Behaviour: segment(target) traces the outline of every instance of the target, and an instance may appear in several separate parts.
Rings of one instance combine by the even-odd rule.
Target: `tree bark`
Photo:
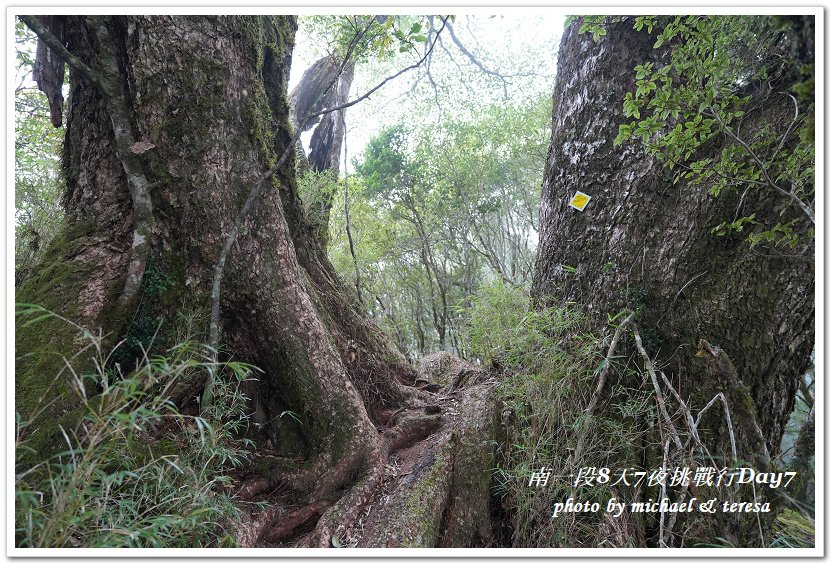
[[[316,61],[304,73],[300,82],[290,95],[292,125],[297,129],[307,116],[329,107],[338,106],[347,103],[355,69],[355,63],[348,60],[345,64],[335,56],[324,56]],[[309,170],[318,173],[328,173],[335,183],[339,176],[341,150],[345,139],[345,108],[311,120],[305,125],[304,132],[314,127],[310,143],[310,148],[306,163]],[[308,202],[308,217],[325,249],[328,244],[328,233],[330,214],[335,191],[325,191],[318,194],[312,194],[312,201]],[[305,156],[301,144],[298,142],[298,151]]]
[[[101,327],[110,345],[125,337],[160,352],[176,339],[179,314],[191,313],[203,321],[196,336],[205,338],[215,263],[227,235],[257,177],[276,162],[291,140],[286,88],[296,27],[295,17],[199,16],[113,16],[96,21],[84,16],[63,16],[64,42],[73,55],[97,71],[103,46],[94,26],[102,22],[112,38],[132,134],[142,143],[133,151],[152,187],[152,227],[147,264],[137,295],[118,305],[130,272],[131,249],[138,224],[126,172],[117,150],[108,100],[77,71],[70,72],[71,91],[64,151],[66,226],[47,251],[45,259],[17,291],[17,301],[40,304],[92,330]],[[375,325],[365,318],[353,293],[337,277],[314,230],[305,218],[297,193],[292,157],[274,176],[244,220],[242,232],[226,261],[221,296],[221,359],[244,360],[264,370],[245,386],[255,420],[264,424],[263,438],[276,446],[250,490],[286,485],[294,492],[291,502],[306,508],[287,516],[277,507],[251,520],[237,535],[240,545],[260,545],[297,532],[295,523],[317,522],[314,533],[302,540],[307,545],[331,546],[367,510],[379,488],[396,482],[397,476],[387,474],[387,460],[415,442],[455,435],[459,417],[441,417],[436,396],[414,388],[416,372]],[[88,353],[75,354],[72,331],[55,319],[32,325],[17,324],[16,406],[37,438],[38,461],[60,448],[58,424],[72,429],[80,415],[68,370],[61,371],[64,355],[76,369],[89,369]],[[123,345],[112,359],[126,371],[141,353],[140,346]],[[197,396],[205,380],[201,377],[175,396],[180,407]],[[429,469],[435,463],[422,447],[406,459]],[[460,479],[435,490],[436,500],[459,494]],[[287,470],[287,455],[302,457],[301,467]],[[426,409],[424,416],[391,416]],[[441,514],[423,524],[441,526]],[[473,540],[462,534],[452,541],[462,544]],[[290,409],[300,421],[278,415]],[[487,466],[474,470],[489,476]]]
[[[605,328],[608,316],[625,309],[635,311],[647,352],[669,375],[680,393],[698,410],[720,391],[731,389],[727,399],[745,398],[740,405],[729,404],[747,415],[736,421],[742,460],[761,462],[763,449],[776,456],[802,372],[808,368],[814,340],[814,271],[812,239],[802,256],[748,246],[744,232],[718,237],[710,233],[713,227],[733,220],[742,194],[725,192],[717,197],[681,182],[672,184],[670,171],[636,145],[613,146],[619,125],[627,122],[622,110],[625,94],[636,88],[634,65],[649,62],[662,67],[665,50],[654,50],[654,36],[633,30],[631,17],[606,25],[607,35],[595,41],[589,33],[577,34],[578,22],[568,28],[562,38],[555,90],[552,138],[542,186],[539,251],[533,282],[533,295],[539,308],[575,301],[589,312],[597,329]],[[778,127],[788,99],[774,95],[745,128],[757,128],[766,123]],[[762,210],[760,222],[779,214],[777,195],[749,189],[743,205]],[[734,363],[734,371],[712,369],[708,359],[695,356],[700,338],[722,349]],[[707,439],[725,453],[728,440],[722,416],[707,424]],[[577,189],[593,197],[582,213],[567,205]],[[720,137],[701,149],[714,153],[730,140]],[[756,420],[763,437],[758,444],[749,420]]]

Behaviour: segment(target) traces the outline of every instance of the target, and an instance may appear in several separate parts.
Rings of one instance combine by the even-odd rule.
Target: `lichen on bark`
[[[162,324],[154,345],[171,343],[179,313],[209,310],[215,261],[256,179],[279,160],[292,138],[286,92],[296,18],[279,16],[132,16],[66,17],[66,40],[74,56],[95,68],[106,34],[119,60],[117,79],[123,84],[130,131],[142,143],[133,155],[151,184],[152,230],[146,237],[147,263],[135,296],[116,306],[130,267],[132,245],[139,219],[104,96],[73,71],[65,148],[67,228],[17,294],[17,300],[42,304],[93,330],[104,326],[111,344],[149,324]],[[220,303],[221,346],[219,358],[246,361],[262,369],[255,382],[246,383],[252,413],[265,423],[260,433],[251,433],[270,451],[256,468],[266,488],[285,485],[306,508],[305,519],[321,511],[315,543],[328,544],[332,535],[368,506],[383,480],[391,440],[394,449],[426,437],[444,423],[435,415],[415,417],[417,429],[395,428],[396,441],[383,438],[391,410],[422,408],[432,398],[413,387],[415,371],[375,325],[366,318],[359,303],[336,275],[313,228],[307,223],[297,192],[292,156],[272,177],[242,223],[239,235],[227,257]],[[78,409],[65,380],[50,388],[57,360],[41,361],[32,354],[55,339],[68,346],[58,354],[70,355],[71,335],[44,324],[45,333],[19,327],[17,396],[25,415],[33,412],[29,400],[52,391],[61,401],[32,425],[45,440],[59,435],[55,422]],[[440,535],[441,510],[422,522],[432,531],[421,540],[432,545]],[[245,540],[260,541],[279,523],[261,520]],[[198,380],[175,395],[182,408],[198,393]],[[446,498],[452,484],[447,476],[436,495]],[[106,25],[107,34],[94,33],[96,25]]]

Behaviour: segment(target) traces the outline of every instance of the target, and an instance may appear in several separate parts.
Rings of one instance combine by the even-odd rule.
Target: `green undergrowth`
[[[212,413],[204,418],[182,414],[167,397],[178,381],[194,377],[211,367],[209,348],[185,340],[157,356],[146,350],[136,369],[125,374],[109,367],[108,359],[118,349],[104,350],[101,337],[36,305],[18,305],[18,314],[22,323],[37,323],[55,319],[76,331],[92,358],[89,372],[76,372],[67,361],[71,394],[84,413],[81,424],[76,427],[58,426],[65,448],[47,459],[38,459],[38,453],[29,446],[39,429],[17,412],[16,422],[15,539],[16,547],[204,547],[233,545],[231,528],[238,515],[230,497],[228,471],[246,461],[251,443],[237,438],[248,423],[238,383],[252,374],[253,366],[233,362],[223,363]],[[21,463],[22,459],[37,459],[37,464]]]
[[[660,497],[657,486],[634,487],[620,480],[621,469],[660,467],[663,440],[655,432],[657,416],[652,387],[626,353],[626,334],[622,337],[612,357],[607,357],[610,340],[622,316],[610,317],[601,335],[585,314],[570,304],[535,310],[526,291],[497,282],[481,288],[473,299],[468,319],[469,346],[480,361],[497,369],[503,374],[497,387],[505,438],[501,443],[495,481],[512,530],[511,547],[643,547],[650,539],[644,536],[657,523],[646,515],[626,512],[617,518],[606,517],[606,506],[612,496],[630,506],[632,501]],[[793,502],[776,517],[767,547],[814,547],[815,523],[813,507]],[[553,518],[552,505],[565,502],[572,497],[574,503],[598,503],[598,512],[563,513]],[[607,367],[607,380],[592,412],[589,408],[600,378]],[[581,473],[593,475],[593,482],[574,486],[574,478]],[[732,545],[718,537],[718,542],[704,545],[722,547]],[[546,483],[530,480],[533,475],[548,475]]]
[[[815,547],[815,519],[805,511],[796,510],[789,508],[785,508],[778,516],[773,527],[774,537],[769,547],[794,548],[811,548]]]
[[[497,475],[498,491],[508,512],[513,533],[511,544],[515,547],[610,547],[600,524],[600,514],[580,514],[576,516],[551,518],[551,503],[563,502],[573,495],[575,502],[600,502],[603,506],[613,495],[624,501],[629,489],[613,490],[607,483],[573,489],[571,476],[582,467],[624,467],[634,463],[641,433],[637,422],[650,408],[647,394],[637,392],[637,381],[624,387],[618,384],[619,378],[632,375],[615,364],[611,368],[607,384],[597,409],[589,419],[586,413],[600,371],[603,367],[608,343],[586,330],[587,318],[576,309],[566,306],[535,310],[526,291],[497,282],[480,289],[470,311],[468,336],[471,348],[481,361],[497,366],[504,374],[497,391],[507,425],[507,440],[502,444]],[[544,467],[551,472],[545,487],[528,486],[531,475]],[[571,459],[578,439],[584,435],[584,447],[579,459]]]

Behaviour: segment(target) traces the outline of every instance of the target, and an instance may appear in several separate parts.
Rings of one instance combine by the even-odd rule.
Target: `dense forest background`
[[[560,19],[436,15],[279,17],[21,16],[16,25],[15,143],[16,429],[16,544],[20,547],[381,547],[810,547],[814,545],[815,171],[814,16],[589,16]],[[692,479],[632,487],[604,480],[577,488],[573,476],[603,467],[618,471],[753,467],[760,471],[795,471],[799,476],[787,490],[723,487]],[[552,519],[553,502],[668,501],[717,496],[736,502],[770,502],[771,511],[757,514],[588,514]],[[592,196],[582,212],[567,204],[577,190]]]

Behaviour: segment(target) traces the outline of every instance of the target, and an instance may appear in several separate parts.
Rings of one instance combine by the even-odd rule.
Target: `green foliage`
[[[163,305],[165,295],[175,284],[174,276],[161,270],[152,257],[148,263],[143,276],[141,285],[142,297],[135,312],[127,324],[122,341],[117,349],[113,350],[108,359],[110,365],[126,369],[137,361],[142,361],[147,350],[166,339],[167,335],[161,330],[165,318],[169,312]]]
[[[376,201],[401,201],[409,195],[413,187],[417,183],[418,163],[406,153],[410,144],[409,133],[404,126],[399,124],[384,129],[369,141],[364,151],[363,160],[355,162],[355,171],[364,181],[364,196]]]
[[[320,224],[324,219],[324,207],[331,199],[338,189],[338,184],[334,179],[332,171],[326,170],[319,172],[309,169],[299,174],[297,180],[297,187],[306,217],[311,224]]]
[[[471,305],[468,316],[469,320],[469,341],[472,354],[486,364],[502,363],[506,361],[515,344],[514,336],[516,331],[521,330],[524,321],[537,314],[529,309],[529,301],[526,293],[523,289],[506,286],[500,279],[495,282],[481,286],[476,294],[471,300]]]
[[[306,27],[305,34],[315,38],[319,46],[318,51],[333,54],[340,60],[349,52],[351,61],[364,62],[372,58],[387,59],[394,57],[396,53],[407,53],[414,50],[421,44],[427,42],[425,33],[430,29],[431,21],[426,16],[380,15],[376,16],[358,15],[315,15],[302,18],[301,23]]]
[[[15,96],[15,271],[18,282],[40,258],[47,245],[57,233],[62,222],[63,210],[60,201],[62,189],[62,178],[59,155],[63,139],[63,129],[54,129],[49,118],[49,106],[45,95],[38,91],[31,78],[34,60],[35,36],[21,21],[15,23],[15,52],[17,64]]]
[[[486,16],[482,14],[449,17],[455,37],[468,53],[464,53],[445,27],[425,64],[397,78],[383,89],[383,95],[375,95],[349,110],[349,121],[354,137],[365,139],[376,132],[371,130],[377,116],[382,116],[383,124],[405,123],[409,128],[435,127],[447,118],[474,122],[484,109],[497,104],[505,108],[524,106],[544,96],[549,101],[559,33],[555,25],[540,24],[539,14]],[[429,41],[415,51],[400,54],[395,42],[384,57],[375,57],[357,68],[353,86],[362,92],[405,67],[416,62],[426,46],[430,46],[442,24],[438,16],[429,16],[431,27],[424,26],[419,33],[426,36]]]
[[[142,281],[143,289],[147,295],[157,297],[174,285],[174,277],[165,273],[158,268],[155,264],[151,262],[146,267]]]
[[[544,99],[520,108],[483,107],[475,119],[445,119],[439,126],[402,123],[387,127],[370,140],[361,156],[354,161],[356,174],[348,179],[351,231],[354,238],[364,300],[374,318],[411,357],[441,349],[453,349],[462,357],[470,352],[463,332],[464,314],[478,285],[494,277],[514,287],[529,285],[537,236],[538,191],[548,143],[549,99]],[[354,279],[354,264],[345,235],[342,192],[332,210],[330,255],[337,270],[346,280]]]
[[[604,343],[583,330],[585,317],[574,309],[553,307],[540,311],[533,310],[527,293],[497,282],[481,287],[470,310],[470,337],[479,359],[498,362],[506,374],[496,390],[509,423],[496,480],[511,509],[514,528],[513,547],[595,547],[608,539],[599,536],[597,528],[602,515],[581,515],[577,518],[550,518],[551,503],[565,500],[573,494],[576,502],[588,501],[606,503],[611,496],[623,497],[634,492],[623,490],[611,491],[607,485],[572,489],[570,473],[583,466],[621,467],[636,464],[642,433],[642,419],[651,408],[648,394],[634,386],[613,386],[605,401],[611,408],[596,410],[589,426],[585,413],[595,387],[597,375],[606,360],[601,351]],[[529,476],[543,466],[552,470],[551,478],[545,488],[528,487]],[[580,459],[570,460],[567,454],[584,434],[585,449]],[[619,366],[612,364],[611,373],[627,373]]]
[[[644,62],[635,67],[635,90],[627,92],[623,105],[623,113],[634,120],[620,126],[615,145],[635,140],[672,170],[676,170],[675,181],[686,180],[690,186],[702,186],[716,196],[725,190],[763,189],[775,194],[780,201],[780,216],[792,206],[796,216],[773,223],[757,221],[759,209],[716,227],[716,233],[739,232],[752,225],[748,238],[753,245],[762,242],[795,246],[812,224],[815,176],[814,165],[812,68],[799,62],[793,51],[802,39],[797,30],[770,16],[685,16],[663,17],[642,16],[635,19],[635,29],[656,33],[655,50],[668,50],[667,65]],[[783,119],[775,116],[766,123],[758,121],[774,92],[787,88],[794,93],[792,114]],[[726,140],[719,152],[706,151],[706,144],[713,139]]]
[[[774,548],[811,548],[815,547],[815,519],[809,516],[795,510],[786,507],[778,516],[773,529],[774,535],[769,547]]]
[[[232,377],[218,384],[211,425],[204,418],[182,415],[168,399],[174,386],[198,376],[211,365],[208,348],[186,341],[170,348],[164,356],[145,354],[143,362],[133,371],[124,374],[105,368],[112,352],[102,349],[102,338],[37,306],[19,305],[18,312],[29,324],[56,317],[77,331],[79,342],[92,352],[96,369],[86,374],[70,370],[78,403],[85,413],[79,429],[61,428],[66,450],[29,468],[19,465],[21,454],[29,448],[30,424],[18,415],[16,420],[15,537],[17,547],[199,547],[226,546],[230,538],[226,528],[238,516],[227,488],[231,481],[226,471],[247,460],[249,441],[235,439],[247,424],[239,383],[253,372],[253,366],[235,362],[221,364]]]
[[[593,41],[596,41],[607,34],[606,21],[608,18],[605,16],[583,16],[579,18],[581,23],[578,32],[579,34],[586,33],[591,33]],[[566,27],[570,24],[571,17],[566,20]]]

